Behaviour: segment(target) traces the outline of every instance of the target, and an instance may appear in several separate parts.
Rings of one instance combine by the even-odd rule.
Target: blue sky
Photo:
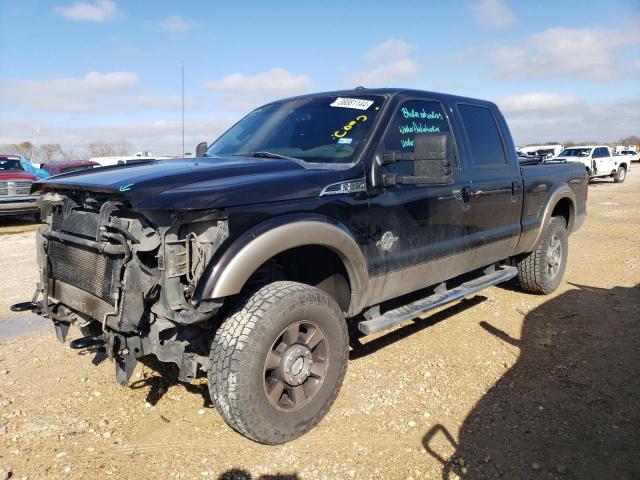
[[[250,2],[184,2],[97,0],[39,2],[0,0],[0,145],[32,138],[35,125],[39,125],[38,143],[60,143],[67,149],[81,149],[94,140],[127,140],[135,150],[147,149],[159,154],[177,153],[181,150],[180,64],[185,63],[186,115],[186,144],[212,139],[248,110],[270,100],[306,92],[330,90],[356,86],[400,86],[453,93],[497,101],[507,117],[517,143],[575,140],[613,141],[628,135],[640,135],[640,3],[636,0],[613,0],[602,2],[476,0],[441,2],[424,1],[380,2]]]

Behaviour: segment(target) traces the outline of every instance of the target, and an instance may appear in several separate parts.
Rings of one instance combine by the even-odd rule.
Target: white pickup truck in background
[[[619,155],[624,156],[625,156],[630,160],[628,161],[635,162],[640,161],[640,152],[635,151],[631,150],[623,150],[619,152]]]
[[[588,173],[591,178],[595,178],[612,177],[616,183],[622,183],[630,169],[631,161],[627,156],[619,155],[613,155],[611,150],[608,146],[602,145],[587,145],[583,146],[575,146],[564,149],[554,160],[578,161],[584,164]]]

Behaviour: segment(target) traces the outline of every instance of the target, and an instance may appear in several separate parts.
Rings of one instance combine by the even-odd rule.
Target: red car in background
[[[39,166],[48,172],[50,176],[82,170],[94,168],[102,166],[98,163],[93,161],[76,160],[78,161],[61,161],[46,163]]]
[[[9,216],[27,214],[34,214],[39,221],[39,208],[37,204],[38,195],[31,195],[30,192],[32,183],[37,180],[36,175],[26,172],[21,164],[20,157],[8,155],[0,155],[0,216]]]

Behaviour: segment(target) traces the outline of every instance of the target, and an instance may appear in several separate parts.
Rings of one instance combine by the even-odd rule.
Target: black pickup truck
[[[37,236],[40,278],[34,301],[15,305],[14,310],[32,310],[52,319],[59,339],[63,342],[72,323],[85,335],[70,344],[74,348],[102,347],[115,362],[117,381],[126,386],[138,358],[149,354],[178,366],[181,381],[193,381],[200,371],[207,374],[211,398],[228,425],[256,441],[271,444],[286,442],[310,430],[327,412],[338,393],[346,371],[349,347],[348,320],[364,334],[376,333],[479,290],[517,276],[524,291],[547,294],[557,288],[565,271],[569,234],[581,226],[586,216],[587,176],[579,163],[544,163],[520,166],[507,124],[495,104],[485,101],[411,89],[362,89],[307,95],[271,103],[251,112],[210,145],[199,144],[197,158],[168,160],[63,174],[34,184],[33,193],[41,194],[42,220]]]

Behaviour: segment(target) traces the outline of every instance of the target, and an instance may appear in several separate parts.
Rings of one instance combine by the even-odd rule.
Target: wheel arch
[[[542,239],[544,232],[552,217],[560,215],[564,217],[566,221],[567,229],[568,233],[571,233],[574,227],[576,216],[576,202],[575,195],[572,189],[566,183],[559,186],[550,193],[546,206],[543,210],[539,228],[535,238],[531,245],[526,251],[532,251],[538,246]]]
[[[365,258],[359,246],[345,227],[327,217],[316,215],[309,216],[293,215],[286,215],[262,223],[246,232],[231,244],[217,261],[208,271],[208,275],[204,275],[197,287],[195,294],[197,300],[212,298],[222,298],[240,293],[250,278],[268,261],[282,254],[303,247],[316,247],[330,252],[338,258],[347,274],[350,291],[348,305],[344,310],[348,316],[356,315],[363,307],[368,286],[368,271]]]

